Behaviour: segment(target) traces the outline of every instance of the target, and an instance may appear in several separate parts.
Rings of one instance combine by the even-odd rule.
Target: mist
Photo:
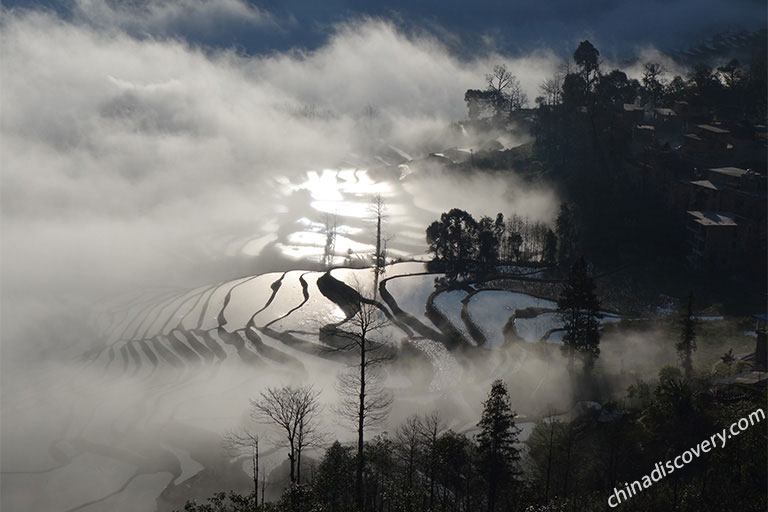
[[[335,379],[346,363],[313,356],[263,335],[266,344],[302,362],[299,369],[271,363],[255,368],[235,358],[235,348],[215,364],[152,366],[130,343],[172,337],[166,327],[193,317],[212,332],[229,304],[229,291],[257,274],[265,277],[229,309],[248,319],[282,285],[284,315],[258,326],[264,328],[307,304],[284,331],[300,336],[338,319],[339,309],[315,290],[325,237],[324,224],[333,218],[339,235],[333,262],[340,265],[346,255],[369,256],[375,243],[369,204],[379,194],[387,207],[385,228],[391,256],[407,259],[426,253],[424,229],[450,208],[462,208],[478,218],[502,213],[553,224],[561,201],[557,190],[544,180],[532,181],[510,172],[469,175],[429,160],[428,154],[454,148],[476,149],[484,138],[462,132],[455,123],[466,118],[465,90],[485,87],[485,73],[504,63],[531,99],[539,95],[539,84],[563,68],[562,52],[544,44],[513,55],[490,43],[476,56],[458,55],[448,32],[404,30],[397,22],[364,14],[328,25],[321,44],[257,53],[233,46],[204,44],[228,29],[274,37],[294,30],[290,18],[237,0],[164,2],[117,7],[109,2],[80,0],[66,16],[52,9],[3,8],[0,24],[2,92],[0,96],[2,153],[0,276],[3,505],[12,510],[140,510],[183,505],[183,483],[200,469],[230,468],[232,460],[220,450],[221,435],[248,423],[249,400],[268,385],[311,383],[321,391],[330,436],[349,440],[353,433],[332,421]],[[428,405],[442,412],[448,427],[470,432],[474,427],[493,376],[505,375],[524,423],[570,407],[571,392],[564,358],[555,345],[530,343],[455,355],[431,344],[412,360],[400,359],[387,372],[396,403],[384,431]],[[599,364],[649,377],[662,349],[645,334],[613,343]],[[661,60],[670,74],[685,71],[650,45],[640,50],[631,76],[639,77],[645,60]],[[506,134],[502,143],[510,149],[531,140],[522,126]],[[266,456],[272,470],[284,461],[272,450]],[[625,362],[622,354],[631,346],[638,356]],[[239,486],[248,476],[242,471],[231,476]],[[392,329],[391,338],[402,344],[403,332]],[[218,482],[208,472],[200,481]]]

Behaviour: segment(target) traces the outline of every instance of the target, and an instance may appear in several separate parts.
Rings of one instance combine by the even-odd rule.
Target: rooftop
[[[665,116],[675,116],[677,115],[675,111],[669,108],[656,108],[654,111],[660,115]]]
[[[692,216],[694,221],[704,226],[738,226],[735,220],[733,214],[726,212],[717,212],[707,211],[703,212],[699,211],[687,211],[688,215]]]
[[[698,181],[691,181],[690,183],[693,185],[702,187],[714,190],[718,190],[718,189],[711,181],[707,180],[702,180]]]
[[[700,129],[707,131],[711,133],[718,134],[725,134],[730,133],[730,131],[725,129],[706,124],[701,124],[696,126]]]
[[[710,168],[709,171],[733,177],[739,178],[746,174],[747,174],[747,170],[735,167],[723,167],[721,168]]]

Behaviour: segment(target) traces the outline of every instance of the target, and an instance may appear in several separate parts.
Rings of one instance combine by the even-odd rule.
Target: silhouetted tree
[[[347,342],[334,350],[357,352],[358,363],[338,376],[337,387],[341,400],[336,411],[343,419],[354,425],[357,431],[357,465],[355,477],[356,500],[359,511],[365,511],[364,481],[365,461],[364,444],[365,432],[385,419],[392,402],[392,395],[383,388],[381,374],[377,371],[381,365],[392,358],[384,339],[384,330],[389,322],[387,318],[374,302],[363,297],[362,290],[358,288],[359,302],[355,303],[356,313],[344,324],[345,328],[335,334]]]
[[[582,75],[588,86],[592,84],[599,72],[599,51],[587,40],[581,42],[575,51],[573,56],[575,63],[579,66]]]
[[[281,438],[275,441],[277,446],[287,446],[289,450],[288,457],[290,465],[290,479],[292,483],[301,483],[301,454],[304,448],[315,445],[319,442],[322,436],[319,428],[319,415],[321,408],[319,401],[320,393],[310,385],[302,386],[285,386],[278,388],[269,387],[261,393],[259,398],[251,401],[252,407],[252,416],[256,419],[265,423],[272,423],[281,433]]]
[[[471,261],[474,257],[477,249],[476,244],[478,236],[478,224],[470,214],[462,210],[454,208],[448,212],[442,214],[440,220],[432,223],[426,230],[426,240],[431,252],[435,255],[435,259],[443,265],[447,276],[452,279],[469,270]]]
[[[374,277],[373,298],[376,299],[378,292],[378,284],[380,275],[385,272],[386,262],[386,246],[388,239],[385,239],[382,234],[382,223],[386,221],[386,206],[380,194],[378,194],[372,200],[369,211],[375,220],[376,224],[376,235],[375,254],[373,255],[374,269]]]
[[[564,323],[565,333],[563,337],[563,348],[569,359],[569,368],[573,368],[574,354],[579,353],[584,361],[584,370],[586,374],[590,373],[595,361],[599,355],[600,329],[600,302],[597,296],[594,282],[587,272],[585,259],[581,257],[576,260],[571,268],[569,276],[558,300],[558,310]]]
[[[254,489],[253,492],[253,508],[256,509],[258,505],[259,469],[259,436],[253,432],[245,431],[240,432],[231,432],[224,436],[224,445],[236,456],[246,454],[250,456],[251,460],[252,477]]]
[[[323,258],[323,265],[327,268],[332,267],[335,259],[335,247],[337,235],[337,219],[335,215],[334,216],[326,215],[325,218],[325,224],[324,229],[326,237]]]
[[[495,107],[497,95],[493,91],[470,89],[466,91],[464,99],[467,105],[468,111],[468,118],[471,120],[476,120],[488,114],[495,112]]]
[[[566,202],[561,203],[560,208],[556,222],[557,250],[557,262],[562,263],[570,261],[576,250],[577,241],[575,221],[574,222],[573,213]]]
[[[555,263],[557,260],[557,237],[551,229],[547,229],[546,234],[545,243],[544,245],[542,259],[544,263],[551,264]]]
[[[345,512],[351,512],[355,511],[354,490],[354,483],[355,463],[351,448],[343,446],[337,440],[329,447],[316,470],[312,485],[316,503],[322,506],[322,510]]]
[[[478,425],[480,431],[477,436],[479,463],[483,475],[487,484],[487,512],[494,512],[502,495],[512,491],[519,473],[518,465],[520,457],[519,449],[516,447],[520,430],[515,423],[516,413],[512,410],[507,387],[501,379],[493,382]]]
[[[693,307],[694,297],[691,291],[688,296],[687,301],[680,319],[681,328],[680,339],[676,346],[677,352],[686,377],[690,379],[692,372],[692,354],[696,349],[696,331],[695,333],[696,320],[693,311]]]
[[[620,105],[626,103],[633,103],[637,94],[637,82],[629,79],[623,71],[617,70],[613,70],[605,75],[601,76],[595,88],[597,98],[600,103]]]
[[[545,80],[539,87],[539,88],[544,95],[544,104],[551,106],[559,105],[561,103],[562,97],[563,76],[559,74],[555,74],[554,76]]]
[[[570,73],[565,76],[563,80],[562,91],[562,102],[565,107],[572,110],[583,105],[587,102],[587,95],[588,83],[581,74]]]
[[[644,64],[644,70],[642,79],[643,95],[646,102],[655,107],[660,100],[664,92],[664,84],[662,80],[662,75],[664,74],[665,70],[663,66],[657,62],[648,62]]]

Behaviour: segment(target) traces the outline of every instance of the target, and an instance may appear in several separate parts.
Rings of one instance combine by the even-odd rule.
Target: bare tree
[[[239,432],[231,432],[225,435],[224,440],[224,445],[236,456],[240,456],[247,453],[251,456],[254,500],[254,509],[258,507],[259,469],[259,436],[251,432],[245,431]]]
[[[252,416],[261,422],[273,424],[281,434],[281,439],[275,441],[275,446],[287,446],[289,450],[288,457],[290,464],[290,479],[292,483],[301,483],[301,456],[304,449],[311,446],[315,446],[322,442],[323,437],[318,418],[321,411],[321,406],[319,402],[320,392],[315,390],[311,385],[297,386],[285,386],[278,388],[268,388],[260,394],[259,399],[251,401],[252,407]]]
[[[376,248],[373,256],[374,268],[374,281],[373,298],[376,299],[378,292],[378,284],[380,275],[385,272],[386,260],[386,246],[389,238],[383,236],[382,231],[382,223],[387,221],[386,210],[386,206],[380,194],[377,194],[371,202],[369,210],[376,222]]]
[[[547,79],[538,87],[544,95],[546,105],[551,106],[557,105],[561,103],[562,95],[562,80],[563,76],[559,73],[557,73],[552,77]]]
[[[515,76],[510,73],[504,64],[494,66],[492,73],[486,75],[486,79],[488,86],[488,90],[503,96],[516,80]]]
[[[493,95],[497,114],[500,115],[505,106],[511,111],[524,108],[527,104],[528,100],[527,96],[516,77],[509,72],[504,64],[494,66],[492,73],[486,75],[486,80],[488,85],[487,90]]]
[[[520,110],[526,107],[528,103],[528,96],[517,79],[513,77],[513,80],[508,90],[506,97],[507,104],[510,112]]]
[[[358,437],[356,479],[356,491],[358,510],[364,511],[365,506],[363,476],[365,467],[364,450],[364,437],[367,430],[381,423],[386,417],[392,402],[392,395],[384,388],[381,370],[381,365],[392,358],[384,331],[389,323],[388,319],[373,301],[364,297],[362,288],[358,286],[359,301],[355,304],[356,312],[346,323],[346,327],[337,331],[337,335],[347,342],[333,350],[352,351],[358,352],[358,363],[339,375],[337,383],[337,390],[342,397],[336,411],[340,416],[356,426]]]
[[[657,62],[648,62],[644,64],[644,70],[642,79],[643,89],[647,102],[654,106],[662,96],[665,85],[665,81],[663,76],[666,72],[664,66]]]
[[[433,411],[420,419],[420,434],[427,448],[428,460],[429,464],[428,473],[430,483],[429,488],[429,508],[433,510],[435,494],[435,470],[437,466],[437,456],[436,447],[438,435],[444,428],[443,420],[438,411]]]
[[[416,463],[423,445],[422,440],[422,424],[420,416],[416,415],[412,415],[406,419],[404,423],[399,426],[395,432],[396,446],[398,449],[398,455],[400,459],[406,467],[406,472],[405,487],[406,495],[410,496],[410,492],[413,488],[416,469]]]
[[[326,239],[324,249],[323,264],[326,268],[330,268],[333,265],[335,256],[335,249],[337,233],[337,217],[335,216],[326,215],[325,220],[325,230]]]

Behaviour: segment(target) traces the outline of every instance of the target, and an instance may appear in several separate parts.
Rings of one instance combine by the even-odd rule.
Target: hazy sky
[[[720,32],[732,30],[754,30],[766,27],[766,4],[760,0],[677,0],[667,1],[555,0],[547,2],[499,1],[468,2],[457,0],[358,2],[339,0],[316,2],[305,0],[221,0],[206,2],[200,0],[107,2],[103,0],[69,0],[57,2],[37,2],[26,0],[5,0],[6,6],[50,5],[66,18],[86,20],[95,25],[111,25],[119,18],[122,26],[136,34],[175,36],[217,47],[237,47],[249,53],[260,53],[299,47],[313,49],[324,44],[336,23],[367,16],[382,17],[395,20],[402,29],[412,33],[427,32],[439,36],[458,53],[469,54],[479,51],[497,50],[514,53],[545,47],[560,53],[569,53],[581,39],[588,37],[618,57],[631,55],[637,47],[653,45],[665,51],[682,48]]]

